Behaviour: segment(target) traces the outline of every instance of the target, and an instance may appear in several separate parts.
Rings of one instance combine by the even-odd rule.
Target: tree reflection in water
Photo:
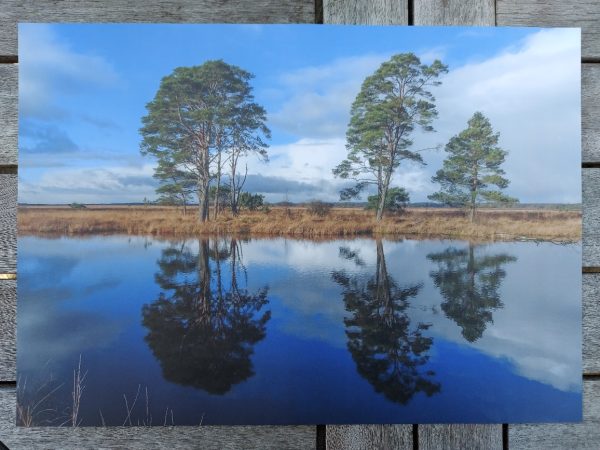
[[[417,296],[422,287],[422,283],[400,287],[388,272],[381,240],[376,240],[377,255],[376,274],[366,279],[359,275],[349,275],[343,271],[333,272],[332,277],[343,289],[342,294],[346,311],[352,314],[344,319],[348,341],[347,346],[356,364],[359,374],[370,382],[376,391],[385,395],[389,400],[402,404],[407,404],[416,392],[423,392],[429,397],[440,391],[440,385],[432,380],[435,372],[419,370],[429,361],[428,352],[433,342],[433,338],[422,335],[432,324],[420,323],[411,328],[411,321],[408,314],[409,300]],[[350,251],[340,249],[340,256],[349,259],[355,259],[356,255],[352,254],[352,258],[347,257]]]
[[[254,375],[252,362],[253,346],[266,337],[266,324],[270,318],[270,311],[262,311],[267,303],[267,286],[253,293],[239,286],[241,274],[246,275],[241,259],[241,245],[236,239],[200,240],[197,253],[185,242],[163,249],[155,279],[163,291],[153,303],[144,305],[142,309],[142,323],[149,330],[145,339],[161,366],[165,379],[183,385],[192,386],[213,394],[225,394],[235,385]]]
[[[492,311],[503,307],[500,297],[499,289],[506,273],[502,268],[504,264],[516,261],[516,257],[507,254],[485,255],[477,256],[475,250],[479,247],[469,242],[468,249],[449,248],[442,252],[429,254],[426,258],[438,264],[438,270],[430,273],[436,287],[439,288],[444,300],[441,307],[447,317],[455,321],[462,329],[462,335],[468,342],[473,342],[482,337],[488,323],[493,323]]]

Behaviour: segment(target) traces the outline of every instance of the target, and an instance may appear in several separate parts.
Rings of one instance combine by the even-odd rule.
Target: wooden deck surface
[[[16,274],[17,106],[18,58],[16,24],[20,22],[184,22],[311,23],[315,22],[361,24],[564,26],[582,28],[582,137],[584,225],[583,253],[584,341],[583,346],[584,424],[508,425],[508,431],[500,425],[458,425],[332,426],[317,440],[317,427],[211,427],[143,428],[19,429],[15,428],[15,327],[16,281],[0,275],[0,440],[11,449],[156,448],[290,448],[309,449],[321,444],[330,449],[502,449],[600,449],[600,2],[596,0],[321,0],[228,0],[74,0],[39,2],[32,0],[3,0],[0,10],[0,274]]]

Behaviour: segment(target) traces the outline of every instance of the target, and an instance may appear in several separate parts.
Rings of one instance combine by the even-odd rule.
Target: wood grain
[[[16,173],[8,173],[4,170],[0,170],[0,273],[16,273],[16,214],[17,192],[17,177]]]
[[[17,113],[17,85],[18,81],[17,68],[17,64],[0,64],[0,166],[8,164],[17,164],[17,136],[18,132]]]
[[[376,425],[337,425],[335,426],[327,426],[326,443],[327,450],[361,450],[413,449],[412,429],[412,426]]]
[[[419,425],[419,450],[426,450],[451,449],[472,449],[501,450],[503,445],[502,438],[502,428],[498,425],[464,425]]]
[[[600,64],[582,64],[582,140],[583,162],[600,162],[600,68]]]
[[[596,168],[588,168],[582,170],[583,196],[583,266],[590,267],[595,267],[600,266],[600,169]]]
[[[583,374],[600,374],[600,274],[585,274],[583,277]]]
[[[552,450],[576,449],[581,450],[598,450],[600,440],[600,380],[584,380],[583,423],[577,424],[518,425],[510,425],[509,430],[509,449],[514,450],[535,450],[539,449]]]
[[[73,429],[68,427],[52,428],[45,427],[29,428],[16,428],[16,392],[14,387],[8,388],[0,388],[0,440],[12,450],[57,449],[65,450],[74,449],[154,449],[158,448],[181,449],[247,449],[251,448],[270,449],[315,449],[315,427],[309,426],[286,427],[280,426],[235,426],[231,427],[217,426],[182,427],[82,427]]]
[[[323,17],[324,23],[335,24],[354,24],[385,25],[389,24],[402,25],[408,24],[408,5],[407,0],[323,0]]]
[[[578,0],[574,1],[556,0],[496,0],[496,21],[498,26],[524,26],[547,27],[582,27],[582,58],[600,58],[600,6],[597,0]]]
[[[122,0],[56,0],[45,2],[42,6],[37,0],[3,0],[0,15],[0,55],[17,55],[17,23],[38,22],[146,22],[169,23],[315,23],[315,0],[257,0],[250,2],[242,0],[148,0],[141,2]]]
[[[15,339],[16,317],[16,280],[2,280],[0,283],[0,382],[4,381],[14,381],[16,378],[15,374],[16,370],[16,343]]]
[[[419,0],[414,2],[414,25],[495,25],[495,4],[494,0]]]

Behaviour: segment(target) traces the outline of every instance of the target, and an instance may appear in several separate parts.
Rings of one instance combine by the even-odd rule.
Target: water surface
[[[453,240],[342,240],[321,242],[286,239],[193,239],[172,241],[123,236],[54,239],[28,236],[19,238],[18,341],[18,403],[23,408],[29,407],[35,425],[71,424],[73,415],[73,377],[81,357],[82,393],[77,419],[79,425],[138,425],[376,423],[521,422],[581,420],[581,246],[523,242],[479,244]]]

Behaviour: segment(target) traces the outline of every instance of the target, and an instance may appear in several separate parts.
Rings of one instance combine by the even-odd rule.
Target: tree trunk
[[[214,211],[213,216],[216,220],[218,213],[220,196],[219,198],[220,193],[221,171],[221,153],[220,149],[218,154],[217,171],[217,180],[215,195]]]
[[[382,185],[380,189],[377,189],[380,191],[379,196],[379,201],[377,211],[376,219],[378,222],[381,221],[383,216],[387,194],[389,188],[389,184],[391,179],[391,172],[389,171],[385,174],[385,178]]]
[[[381,221],[383,216],[383,212],[385,203],[385,199],[384,195],[380,195],[379,202],[377,210],[376,217],[377,222]]]
[[[476,201],[476,197],[477,193],[473,190],[471,193],[471,198],[470,211],[469,218],[471,223],[473,223],[475,218]]]
[[[198,187],[199,215],[201,223],[209,220],[209,195],[210,173],[210,164],[209,145],[207,140],[200,149],[202,162],[199,166]]]
[[[208,183],[203,181],[203,184],[198,191],[199,207],[199,217],[200,221],[204,223],[204,222],[208,221],[209,217],[209,196]]]
[[[237,178],[237,164],[239,155],[234,148],[231,157],[231,211],[234,216],[238,215],[239,209],[239,190]]]
[[[476,200],[477,196],[478,184],[478,167],[476,162],[474,162],[473,167],[473,172],[472,176],[473,176],[471,191],[471,199],[470,222],[473,223],[475,218]]]

